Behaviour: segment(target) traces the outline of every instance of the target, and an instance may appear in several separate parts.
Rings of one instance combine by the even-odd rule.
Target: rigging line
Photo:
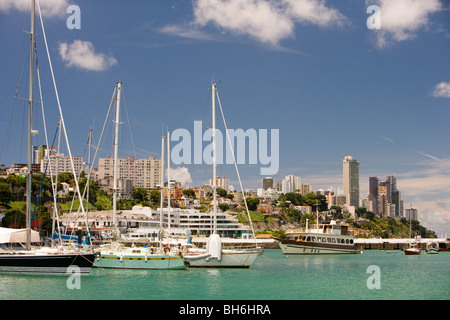
[[[26,60],[23,57],[24,52],[25,34],[23,34],[22,37],[21,47],[19,57],[19,63],[16,70],[15,81],[16,85],[14,98],[13,109],[11,113],[10,121],[8,122],[7,131],[6,130],[7,136],[4,140],[2,150],[2,154],[0,154],[0,159],[3,158],[3,153],[5,156],[5,161],[9,151],[9,146],[11,141],[10,137],[12,129],[11,129],[16,108],[16,103],[18,96],[18,92],[19,84],[25,73],[26,66],[22,62]],[[0,111],[2,114],[3,112],[1,109]],[[5,96],[5,101],[7,99]],[[6,148],[4,147],[6,143]]]
[[[87,180],[89,181],[91,176],[92,169],[100,147],[105,129],[108,123],[109,115],[111,111],[114,100],[116,93],[117,87],[115,87],[111,99],[108,111],[106,116],[105,119],[97,146],[96,151],[90,165],[88,172],[88,176]],[[67,217],[67,222],[71,221],[70,220],[70,215],[72,211],[73,205],[73,201]],[[81,198],[80,202],[84,199],[86,192],[87,188],[84,188]],[[71,235],[73,235],[74,230],[72,228]],[[79,208],[78,211],[79,213]],[[87,227],[87,222],[86,225]]]
[[[107,126],[109,116],[113,103],[117,88],[115,87],[113,94],[111,98],[110,104],[102,129],[94,156],[91,162],[88,174],[88,178],[89,180],[91,175],[92,169],[94,164],[100,147],[102,140],[103,135],[105,130],[106,124]]]
[[[39,199],[42,189],[43,185],[46,175],[50,160],[50,157],[48,157],[46,166],[45,170],[43,174],[43,178],[42,178],[39,190],[37,195],[35,205],[32,214],[30,224],[30,226],[34,218],[35,211],[36,211]],[[58,127],[56,131],[55,130],[55,135],[53,140],[53,144],[55,140],[58,132]]]
[[[16,90],[14,98],[13,106],[7,128],[6,133],[6,139],[4,139],[2,148],[2,152],[0,155],[0,159],[2,159],[4,155],[6,161],[6,155],[8,155],[9,147],[11,139],[10,138],[12,130],[12,127],[14,116],[16,112],[16,108],[17,96],[18,92],[17,90],[18,88],[16,86]]]
[[[238,169],[234,152],[231,142],[226,122],[221,104],[219,96],[217,89],[216,90],[216,94],[218,101],[219,106],[222,116],[226,133],[227,135],[227,139],[229,143],[232,156],[233,156],[234,163],[242,194],[246,210],[249,220],[252,231],[252,234],[255,241],[255,245],[257,246],[257,242],[256,237],[254,233],[253,223],[252,222],[251,216],[249,212],[247,203],[244,192],[243,186],[241,181],[240,174]]]
[[[70,209],[70,213],[71,213],[77,196],[74,192],[74,194],[72,200],[71,208]],[[84,159],[88,146],[89,140],[89,136],[88,139],[86,143],[83,155],[83,159]],[[76,222],[78,222],[79,215],[80,209],[80,204],[77,209],[77,218]],[[80,202],[84,200],[84,196],[86,191],[86,184],[83,193],[83,197],[80,199],[79,200]],[[78,178],[80,182],[81,180],[81,175],[82,171],[80,167],[80,173],[79,171]],[[88,206],[89,204],[87,203],[86,205]],[[86,227],[88,227],[87,224]],[[86,211],[88,211],[87,209]]]
[[[81,196],[79,188],[78,179],[76,178],[74,164],[66,129],[61,106],[59,96],[57,89],[56,82],[53,70],[53,68],[47,42],[45,30],[43,22],[41,10],[40,6],[39,1],[36,1],[39,13],[43,35],[45,45],[49,64],[53,82],[57,103],[60,115],[61,122],[63,130],[70,159],[72,170],[74,174],[76,189],[80,199],[81,199]],[[82,209],[83,215],[85,212],[84,207],[82,202],[79,203]],[[88,229],[87,232],[90,239],[90,233]],[[86,224],[87,226],[87,219]]]
[[[48,134],[47,132],[46,121],[44,103],[42,92],[40,73],[39,65],[37,61],[37,55],[36,44],[34,52],[36,60],[36,72],[38,80],[38,85],[40,101],[42,113],[44,133],[45,137],[45,142],[47,147],[48,159],[47,165],[45,171],[47,170],[48,164],[51,158],[51,149],[48,143]],[[50,177],[52,188],[54,207],[52,214],[52,221],[55,221],[59,229],[59,219],[57,205],[57,177],[55,177],[55,182],[53,177],[52,166],[50,166]],[[55,134],[60,131],[60,120],[58,123]],[[63,241],[59,235],[59,239],[60,245]],[[51,145],[53,146],[55,141],[56,135]],[[54,223],[52,223],[52,230],[54,226]],[[44,177],[45,179],[45,172]]]
[[[124,91],[122,86],[122,94],[124,102],[126,115],[130,134],[132,146],[134,154],[135,157],[137,158],[134,142],[134,139],[132,133],[129,116],[128,113],[128,109],[126,101]]]

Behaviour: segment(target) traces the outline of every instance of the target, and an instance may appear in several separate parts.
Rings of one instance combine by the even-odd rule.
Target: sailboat
[[[226,268],[249,268],[261,253],[261,250],[243,249],[223,249],[220,235],[217,232],[217,199],[216,186],[217,182],[216,167],[216,136],[215,113],[215,106],[216,84],[213,82],[211,86],[212,94],[212,128],[213,150],[213,228],[213,232],[208,239],[205,250],[198,250],[194,253],[187,252],[184,257],[190,267],[206,267],[217,268],[221,267]]]
[[[410,239],[409,248],[404,249],[405,256],[406,255],[420,255],[421,253],[421,249],[413,245],[411,239],[411,228],[412,230],[411,224],[411,220],[412,210],[411,211],[410,209],[410,214],[409,218],[410,222]],[[411,210],[412,208],[412,206],[411,205]]]
[[[94,263],[94,267],[104,268],[125,269],[159,269],[174,270],[185,269],[186,266],[182,256],[161,246],[153,247],[144,246],[140,247],[129,247],[124,245],[119,241],[115,240],[110,244],[102,246]],[[118,146],[120,115],[120,103],[122,87],[122,83],[117,81],[116,88],[117,92],[116,99],[116,112],[115,127],[114,150],[114,161],[113,204],[113,220],[114,236],[117,240],[121,236],[118,228],[117,219],[117,210],[116,206],[117,198],[117,180]]]
[[[31,7],[30,55],[29,68],[29,88],[28,111],[28,121],[27,138],[28,142],[27,153],[26,196],[26,228],[21,230],[3,228],[0,231],[0,243],[6,243],[13,244],[18,243],[25,247],[18,250],[2,250],[0,253],[0,273],[30,274],[35,275],[67,275],[72,273],[70,267],[77,266],[79,275],[89,275],[91,270],[94,258],[94,253],[82,251],[81,248],[68,250],[63,247],[40,247],[32,246],[32,243],[40,242],[39,234],[31,229],[31,221],[32,217],[31,210],[32,148],[32,137],[35,130],[32,130],[33,118],[33,87],[35,60],[34,62],[35,36],[35,26],[36,0],[31,0]],[[60,120],[63,124],[62,112],[60,107]],[[45,38],[45,32],[42,23],[42,30]],[[39,13],[41,12],[38,3]],[[24,241],[26,245],[22,245]]]

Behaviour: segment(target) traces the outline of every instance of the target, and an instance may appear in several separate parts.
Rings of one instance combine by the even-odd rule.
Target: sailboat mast
[[[408,231],[410,231],[409,235],[410,241],[410,248],[412,245],[412,233],[411,228],[412,230],[411,223],[412,208],[412,204],[410,204],[410,208],[409,217],[410,230]]]
[[[122,83],[117,81],[116,111],[115,129],[114,150],[114,168],[113,197],[113,224],[116,228],[117,224],[117,217],[116,213],[117,209],[117,180],[118,150],[119,129],[120,111],[120,105],[121,87]]]
[[[170,151],[170,133],[171,132],[167,131],[167,164],[168,184],[168,231],[170,235],[171,223],[171,196],[170,177],[170,160],[171,156]]]
[[[88,141],[89,139],[88,148],[88,176],[86,184],[86,204],[87,202],[86,209],[86,217],[87,217],[89,209],[89,189],[90,185],[91,167],[91,151],[92,133],[92,129],[89,130]]]
[[[160,247],[162,243],[163,233],[163,213],[164,193],[164,167],[165,163],[164,158],[164,152],[165,136],[162,136],[161,147],[161,167],[160,188],[160,234],[159,238],[160,242]]]
[[[30,41],[29,82],[28,121],[28,132],[27,138],[28,142],[27,159],[28,172],[27,176],[26,185],[27,198],[26,205],[26,222],[27,236],[26,247],[29,251],[31,248],[31,191],[32,169],[32,144],[33,104],[33,90],[34,68],[34,53],[35,31],[35,0],[31,0],[31,18]]]
[[[215,97],[216,85],[213,81],[212,86],[212,127],[213,133],[212,131],[213,147],[213,207],[214,219],[213,232],[217,234],[217,204],[216,183],[217,179],[216,174],[216,134],[215,111]]]

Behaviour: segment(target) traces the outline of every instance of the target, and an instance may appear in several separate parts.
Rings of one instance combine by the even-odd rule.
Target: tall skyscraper
[[[275,189],[276,185],[275,184],[275,179],[271,177],[266,177],[262,179],[262,186],[263,190],[266,190],[270,188],[273,189]]]
[[[396,179],[396,175],[391,175],[386,177],[385,181],[381,181],[375,176],[369,178],[369,195],[368,193],[369,207],[366,206],[367,209],[384,217],[392,217],[396,219],[399,219],[403,217],[403,203],[401,199],[401,192],[397,188]]]
[[[369,203],[368,204],[368,210],[374,212],[374,213],[378,213],[378,185],[379,181],[377,177],[373,176],[374,177],[369,177],[369,190],[368,199]]]
[[[359,205],[359,165],[358,161],[350,156],[346,156],[343,161],[343,184],[344,194],[346,197],[346,202],[347,206],[351,206],[358,207]]]
[[[297,176],[291,174],[287,176],[282,180],[281,181],[281,190],[283,194],[295,192],[298,190],[302,191],[301,190],[301,178]]]

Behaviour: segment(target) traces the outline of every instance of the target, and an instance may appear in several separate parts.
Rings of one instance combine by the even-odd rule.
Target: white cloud
[[[438,84],[435,87],[433,94],[434,97],[441,97],[450,98],[450,82],[442,82]]]
[[[184,27],[185,26],[171,25],[167,25],[162,27],[157,30],[161,33],[165,34],[178,36],[184,38],[192,39],[205,40],[213,40],[213,37],[194,28]]]
[[[429,158],[422,162],[423,170],[417,170],[398,175],[397,176],[398,189],[401,191],[402,197],[405,202],[403,207],[408,208],[410,203],[415,208],[419,208],[419,221],[426,227],[434,231],[439,235],[441,233],[450,233],[450,199],[447,198],[450,191],[450,158],[441,159],[426,153],[415,151]]]
[[[59,43],[59,53],[62,59],[66,64],[66,66],[73,67],[77,67],[83,69],[94,71],[102,71],[107,69],[116,64],[117,64],[117,60],[113,57],[109,57],[102,53],[96,52],[94,47],[92,43],[88,41],[74,40],[72,44],[63,43]]]
[[[325,0],[195,0],[193,3],[194,19],[190,24],[180,27],[168,26],[159,30],[164,33],[177,35],[183,37],[201,39],[212,39],[199,29],[211,24],[218,28],[224,33],[231,33],[235,35],[242,35],[251,37],[259,42],[269,44],[276,47],[281,40],[294,36],[295,23],[311,24],[326,27],[336,25],[340,26],[347,20],[338,10],[326,7]]]
[[[191,175],[186,167],[178,167],[176,168],[170,168],[170,180],[175,180],[176,182],[180,182],[182,185],[183,186],[186,181],[188,182],[192,182]],[[166,178],[167,176],[167,170],[166,172]]]
[[[428,28],[430,23],[429,19],[429,15],[438,11],[442,10],[442,5],[439,0],[377,0],[376,3],[380,6],[381,20],[381,28],[377,33],[377,46],[381,48],[389,45],[394,42],[398,42],[408,40],[415,38],[417,30]],[[366,0],[366,4],[374,4],[372,0]]]
[[[194,5],[195,24],[202,26],[211,23],[225,31],[229,31],[235,34],[247,34],[261,42],[275,44],[281,39],[292,36],[293,28],[293,21],[283,13],[282,9],[273,1],[239,0],[224,1],[222,0],[197,0]]]
[[[39,3],[41,10],[43,16],[51,17],[55,17],[59,16],[62,18],[67,18],[66,10],[69,5],[67,0],[46,0],[44,1],[40,1]],[[23,12],[29,12],[31,5],[31,0],[0,0],[0,11],[8,12],[13,9]],[[38,9],[36,4],[36,13]]]
[[[338,10],[331,8],[326,7],[324,0],[282,0],[283,4],[286,5],[285,13],[292,18],[297,21],[301,21],[310,23],[315,25],[324,26],[331,26],[335,25],[342,26],[347,19]]]

